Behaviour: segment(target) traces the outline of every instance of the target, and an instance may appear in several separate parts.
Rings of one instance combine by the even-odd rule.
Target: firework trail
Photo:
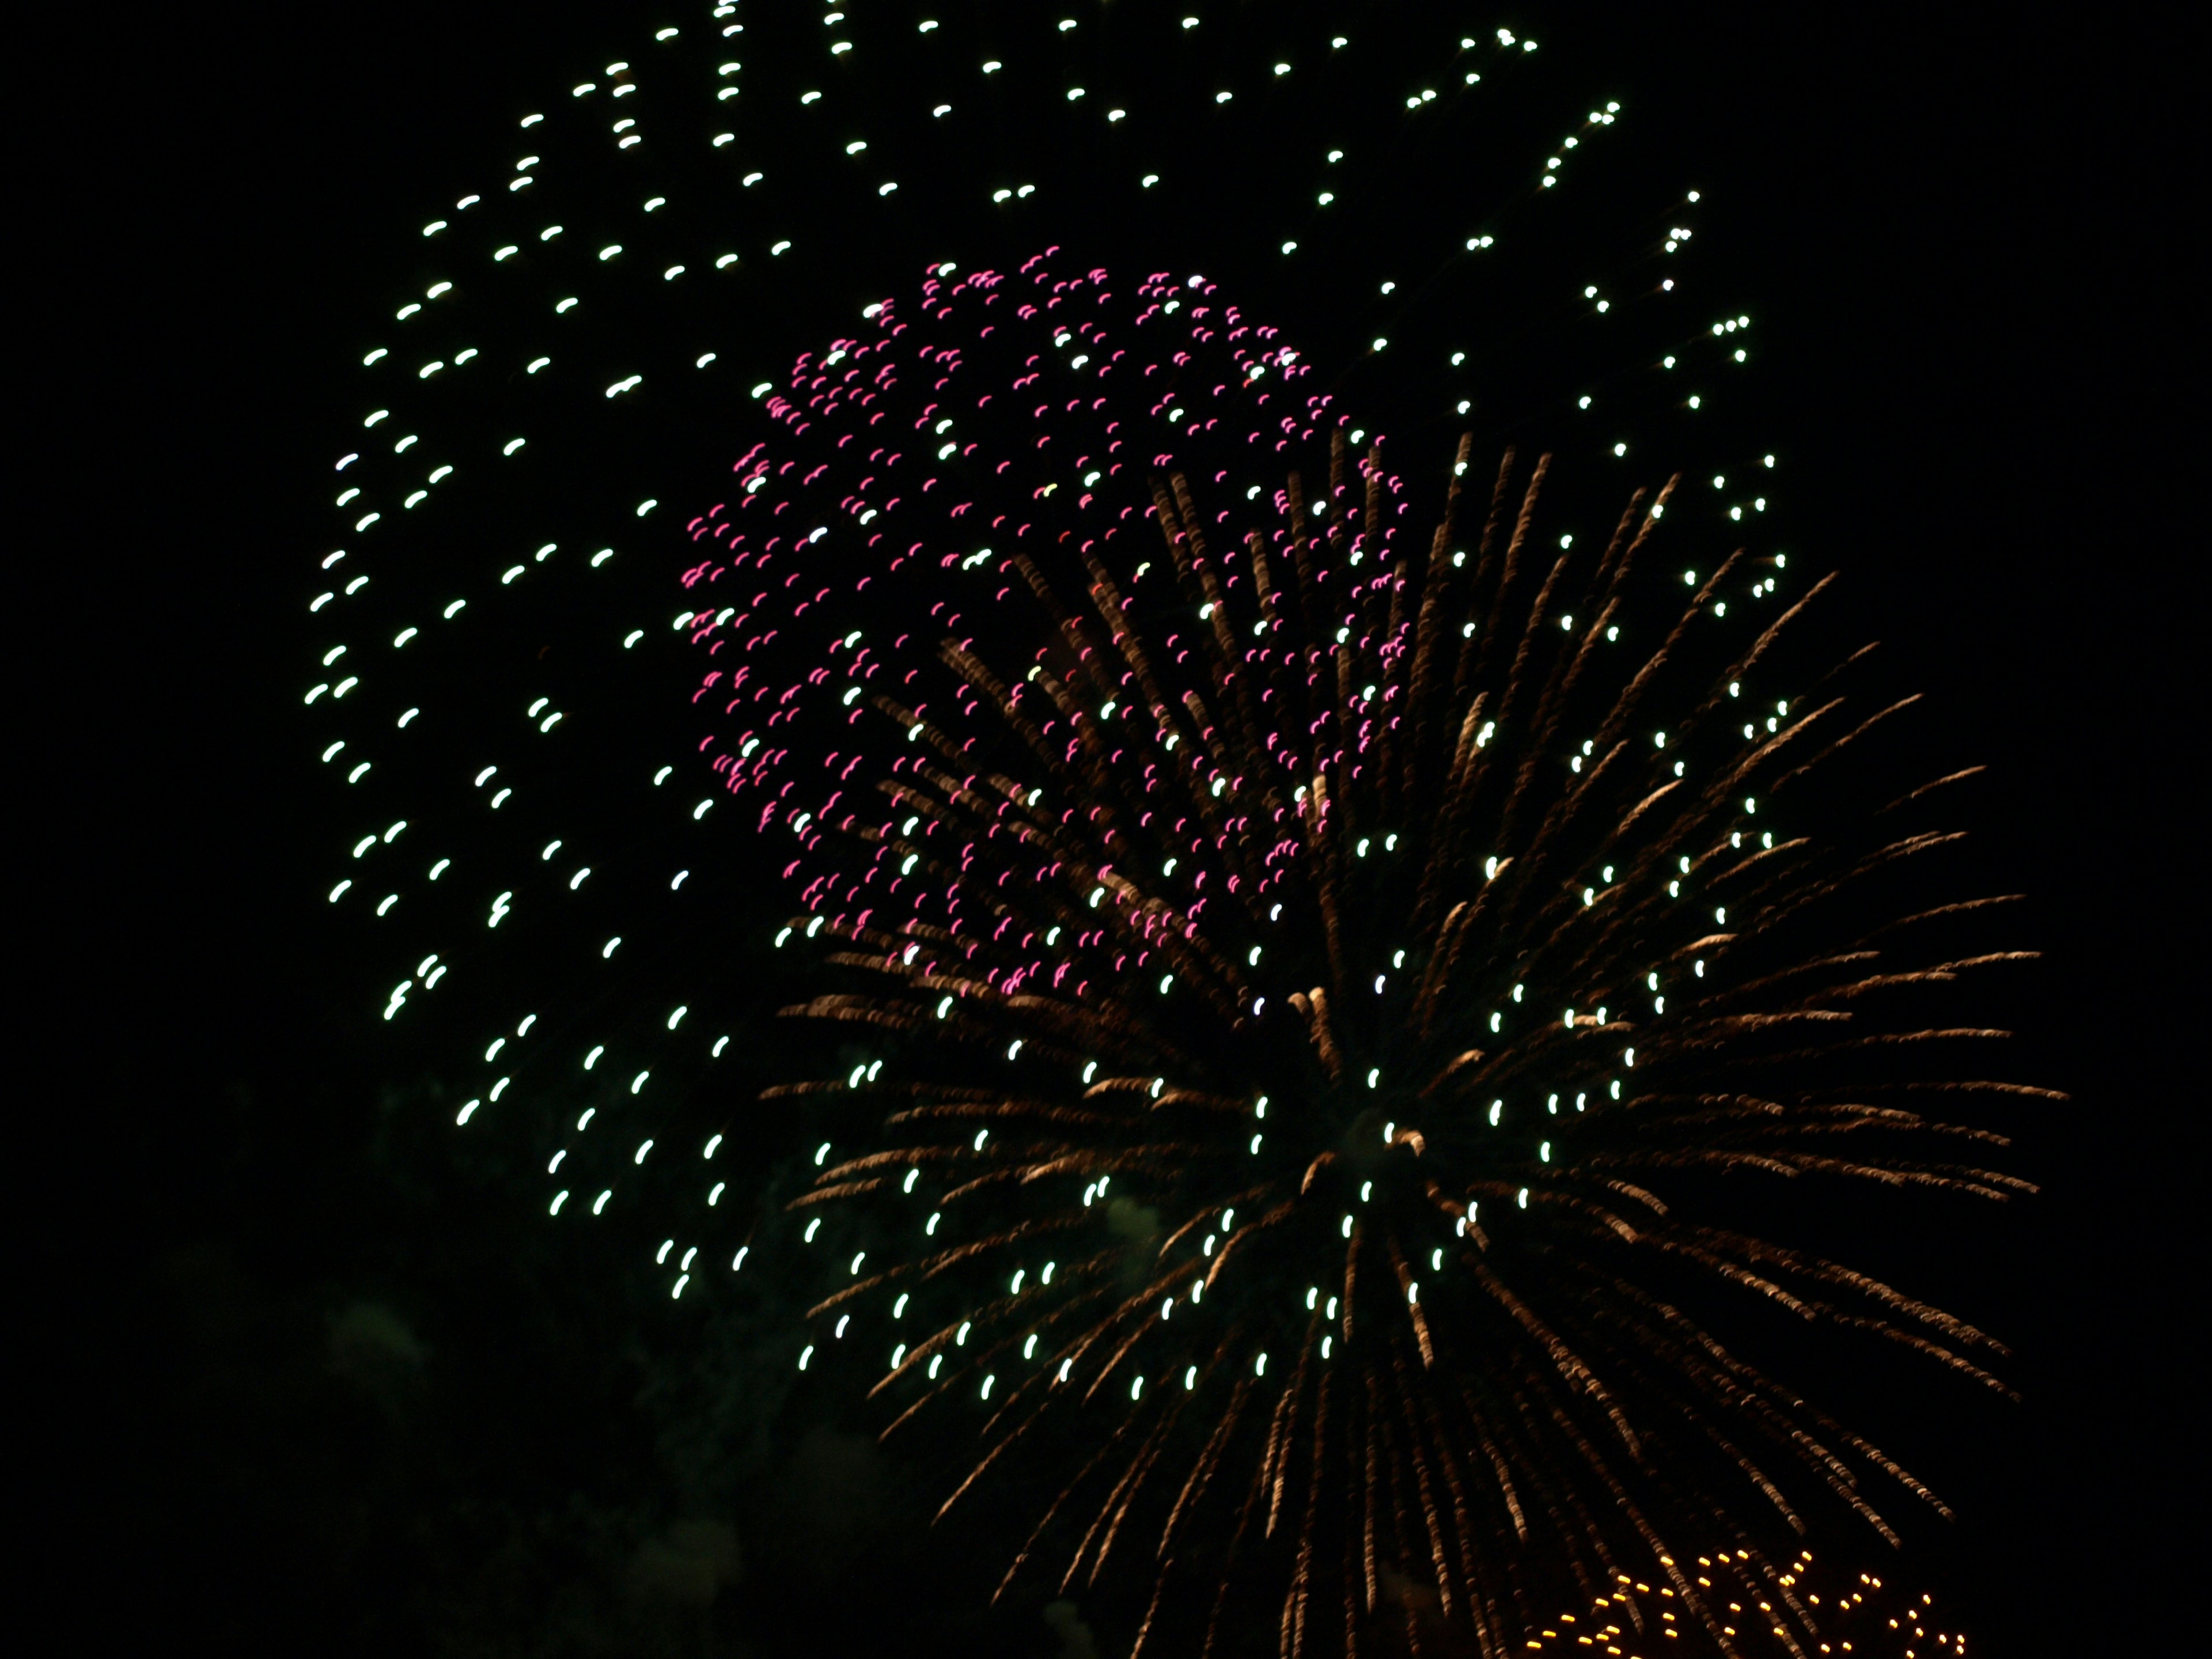
[[[1723,1639],[1723,1612],[1678,1559],[1801,1525],[1802,1505],[1839,1503],[1892,1541],[1897,1500],[1936,1501],[1906,1470],[1723,1340],[1702,1304],[1748,1297],[1883,1338],[1992,1388],[1985,1334],[1877,1279],[1730,1224],[1708,1177],[1766,1174],[2011,1195],[2026,1184],[1981,1164],[1997,1135],[1923,1115],[1942,1096],[2002,1090],[1963,1058],[2000,1031],[1915,1022],[1912,991],[2023,952],[1949,953],[1960,903],[1900,908],[1893,875],[1955,840],[1917,816],[1928,790],[1871,814],[1829,784],[1903,703],[1863,702],[1854,657],[1799,685],[1784,641],[1821,587],[1668,517],[1674,482],[1633,493],[1595,535],[1558,532],[1544,497],[1549,457],[1477,472],[1465,442],[1428,510],[1310,379],[1295,348],[1202,279],[1062,270],[1048,252],[1007,273],[933,268],[915,304],[883,301],[865,335],[803,358],[767,407],[780,428],[737,459],[732,497],[696,518],[688,612],[715,774],[746,825],[792,848],[783,874],[804,904],[776,943],[815,947],[850,982],[787,1012],[849,1027],[866,1052],[846,1075],[769,1091],[860,1137],[797,1202],[807,1247],[842,1264],[799,1360],[867,1376],[898,1425],[931,1408],[972,1416],[981,1446],[951,1498],[1046,1443],[1090,1449],[1013,1564],[1071,1587],[1132,1556],[1158,1577],[1144,1632],[1252,1622],[1261,1586],[1286,1652],[1355,1645],[1376,1620],[1514,1649],[1561,1572],[1589,1594],[1626,1567],[1663,1574],[1687,1621]]]

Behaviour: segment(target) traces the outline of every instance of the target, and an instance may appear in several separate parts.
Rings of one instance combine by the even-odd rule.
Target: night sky
[[[1027,1601],[984,1614],[1004,1548],[927,1524],[940,1469],[877,1448],[857,1402],[796,1400],[745,1316],[672,1318],[663,1278],[578,1230],[547,1228],[538,1168],[453,1139],[441,1056],[377,1018],[388,976],[324,902],[346,817],[300,709],[314,558],[330,538],[329,465],[356,425],[361,345],[419,272],[421,222],[511,160],[515,118],[683,13],[486,3],[321,12],[230,6],[143,15],[54,45],[27,174],[56,228],[39,249],[63,374],[24,422],[54,467],[18,455],[15,490],[45,521],[21,541],[16,632],[47,668],[19,697],[40,776],[18,799],[52,842],[18,884],[56,927],[34,988],[57,1006],[33,1041],[55,1055],[18,1103],[45,1126],[16,1185],[58,1217],[25,1263],[65,1304],[51,1344],[72,1430],[53,1528],[85,1627],[276,1652],[483,1654],[1121,1653],[1127,1630]],[[2190,1580],[2191,1449],[2194,1102],[2179,1054],[2194,1027],[2182,793],[2197,751],[2179,497],[2185,437],[2161,384],[2195,343],[2178,206],[2159,189],[2181,125],[2151,62],[2178,45],[2003,14],[1721,9],[1655,22],[1569,10],[1465,19],[1535,33],[1635,113],[1637,155],[1710,190],[1700,276],[1759,315],[1755,428],[1788,447],[1791,540],[1843,572],[1844,625],[1884,641],[1898,684],[1930,693],[1915,752],[1992,769],[1966,811],[1986,890],[2032,895],[2005,939],[2049,952],[1990,995],[2020,1037],[2004,1074],[2068,1091],[2072,1103],[2018,1111],[2011,1164],[2045,1191],[2002,1212],[1934,1203],[1869,1206],[1866,1256],[2014,1344],[2017,1405],[1844,1358],[1823,1389],[1944,1492],[1960,1520],[1917,1518],[1901,1560],[1865,1535],[1819,1547],[1934,1593],[1983,1654],[2136,1650]],[[920,275],[858,240],[850,295],[783,296],[750,316],[750,349],[771,367],[817,343],[836,307]],[[1233,248],[1233,200],[1149,218],[1119,206],[1085,221],[1090,244]],[[1416,217],[1431,181],[1410,178],[1376,221]],[[760,1030],[782,988],[740,959]],[[697,434],[702,491],[729,440]]]

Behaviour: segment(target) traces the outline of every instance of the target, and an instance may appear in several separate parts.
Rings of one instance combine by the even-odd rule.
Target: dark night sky
[[[586,1254],[520,1261],[508,1242],[537,1194],[507,1194],[407,1128],[406,1078],[380,1073],[373,1030],[314,905],[326,869],[295,723],[299,586],[348,390],[351,319],[382,301],[404,239],[456,163],[507,145],[510,107],[635,33],[640,9],[407,3],[337,11],[226,5],[118,18],[19,64],[50,99],[15,175],[52,228],[17,253],[52,285],[28,334],[58,372],[20,422],[15,490],[45,521],[19,544],[15,632],[45,670],[17,690],[38,776],[16,799],[49,842],[17,881],[55,927],[39,970],[50,1083],[21,1100],[58,1139],[16,1163],[17,1186],[58,1206],[29,1262],[69,1309],[51,1339],[81,1443],[61,1471],[63,1566],[160,1632],[222,1632],[242,1651],[700,1651],[638,1607],[640,1583],[713,1558],[681,1525],[733,1500],[670,1478],[690,1434],[751,1432],[681,1403],[717,1356],[670,1355],[638,1326],[630,1287]],[[2196,1152],[2179,1049],[2195,1018],[2181,962],[2191,860],[2181,843],[2184,670],[2177,477],[2185,443],[2160,380],[2183,369],[2193,276],[2162,181],[2181,127],[2154,66],[2179,44],[1992,11],[1744,9],[1625,25],[1618,51],[1648,87],[1695,87],[1676,137],[1764,216],[1729,234],[1735,288],[1763,306],[1790,386],[1773,417],[1808,460],[1860,611],[1936,697],[1940,740],[1995,766],[1972,823],[2001,885],[2035,895],[2027,931],[2051,960],[2015,988],[2025,1074],[2075,1097],[2023,1130],[2020,1164],[2047,1192],[1995,1225],[1923,1237],[1950,1301],[2017,1342],[2021,1406],[1968,1401],[1923,1443],[1962,1521],[1923,1540],[1923,1574],[1991,1655],[2118,1650],[2188,1584],[2178,1486],[2202,1477],[2174,1438],[2197,1389],[2186,1357],[2196,1255],[2183,1187]],[[788,1459],[756,1455],[738,1476],[746,1568],[722,1605],[762,1656],[879,1637],[1045,1654],[1042,1625],[963,1632],[968,1577],[913,1532],[908,1493],[827,1430]],[[419,1365],[379,1335],[388,1316],[428,1352]]]

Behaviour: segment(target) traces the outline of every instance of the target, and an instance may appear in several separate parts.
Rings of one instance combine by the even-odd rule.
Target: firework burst
[[[1621,1571],[1659,1577],[1689,1626],[1726,1644],[1727,1611],[1679,1560],[1803,1524],[1807,1504],[1840,1504],[1892,1540],[1896,1500],[1936,1501],[1907,1470],[1723,1340],[1706,1308],[1743,1299],[1874,1334],[1992,1388],[1985,1334],[1872,1276],[1729,1223],[1722,1175],[1911,1185],[2002,1200],[2026,1186],[1980,1162],[2000,1136],[1923,1115],[1929,1102],[2025,1089],[1983,1079],[1971,1056],[2000,1032],[1916,1019],[1914,992],[2020,954],[1952,948],[1997,898],[1926,899],[1909,875],[1956,838],[1921,817],[1954,774],[1872,812],[1853,764],[1904,702],[1862,702],[1858,653],[1812,677],[1786,665],[1789,629],[1819,592],[1777,555],[1729,550],[1668,481],[1577,535],[1545,497],[1550,458],[1478,468],[1464,440],[1430,512],[1307,376],[1295,349],[1194,277],[1115,284],[1039,255],[1012,274],[933,269],[917,304],[873,307],[870,333],[805,359],[767,405],[779,428],[738,460],[736,497],[696,519],[689,611],[719,776],[750,824],[796,842],[785,873],[805,902],[777,944],[813,939],[851,984],[789,1010],[854,1036],[842,1075],[771,1090],[832,1127],[799,1212],[805,1245],[838,1263],[799,1363],[866,1378],[897,1427],[933,1410],[970,1417],[981,1442],[946,1510],[995,1472],[1060,1468],[1012,1567],[1072,1587],[1132,1558],[1153,1577],[1138,1644],[1186,1632],[1204,1649],[1264,1618],[1287,1652],[1355,1647],[1377,1627],[1499,1651],[1521,1646],[1558,1589],[1604,1595]]]

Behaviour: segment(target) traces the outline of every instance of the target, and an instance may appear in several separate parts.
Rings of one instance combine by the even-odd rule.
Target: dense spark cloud
[[[1688,1620],[1717,1635],[1724,1613],[1676,1560],[1843,1506],[1893,1542],[1895,1503],[1937,1500],[1898,1462],[1722,1339],[1713,1310],[1741,1297],[1885,1338],[1992,1388],[1982,1332],[1875,1278],[1730,1224],[1714,1174],[1914,1185],[2002,1200],[2026,1184],[1979,1163],[1997,1135],[1922,1115],[1929,1101],[2019,1089],[1981,1076],[1970,1055],[2000,1031],[1916,1021],[1913,992],[2027,952],[1954,950],[1996,898],[1924,902],[1907,873],[1958,839],[1924,816],[1958,773],[1870,811],[1853,764],[1909,703],[1864,701],[1862,653],[1810,672],[1791,661],[1791,628],[1826,584],[1738,548],[1717,514],[1672,513],[1678,482],[1635,492],[1590,534],[1563,533],[1545,490],[1551,458],[1476,472],[1463,440],[1432,519],[1281,337],[1200,277],[1064,270],[1048,251],[1009,273],[933,268],[916,304],[879,303],[864,335],[804,357],[767,406],[778,428],[737,459],[733,497],[696,518],[687,611],[718,781],[749,829],[790,841],[785,875],[805,907],[778,936],[857,980],[792,1010],[872,1043],[845,1075],[770,1090],[836,1128],[799,1211],[805,1247],[839,1263],[799,1360],[867,1376],[901,1423],[933,1407],[975,1416],[982,1446],[952,1498],[1048,1442],[1085,1450],[1013,1565],[1094,1584],[1114,1551],[1156,1559],[1147,1629],[1277,1619],[1294,1651],[1325,1626],[1349,1644],[1376,1618],[1451,1629],[1497,1653],[1525,1639],[1525,1608],[1557,1571],[1590,1591],[1626,1565],[1664,1577]]]
[[[787,1363],[912,1395],[967,1392],[1002,1474],[1073,1444],[1126,1484],[1069,1582],[1129,1557],[1145,1504],[1187,1491],[1173,1553],[1198,1583],[1228,1551],[1296,1631],[1447,1604],[1493,1644],[1660,1547],[1742,1548],[1748,1469],[1888,1516],[1896,1486],[1873,1449],[1709,1343],[1680,1304],[1726,1283],[1797,1311],[1869,1325],[1978,1376],[1978,1333],[1822,1260],[1689,1218],[1717,1172],[2010,1189],[1926,1151],[1920,1084],[1979,1087],[1892,1014],[1891,993],[1930,988],[1973,956],[1936,945],[1979,909],[1861,942],[1863,895],[1942,845],[1889,836],[1828,780],[1870,747],[1855,732],[1862,666],[1778,679],[1764,629],[1806,595],[1795,557],[1735,554],[1767,509],[1775,457],[1728,449],[1717,471],[1632,496],[1632,470],[1712,447],[1692,435],[1741,368],[1751,319],[1685,305],[1699,191],[1599,198],[1601,236],[1559,215],[1606,157],[1618,104],[1577,93],[1472,143],[1465,121],[1550,55],[1499,31],[1390,36],[1284,9],[1289,45],[1127,11],[838,27],[728,6],[662,30],[521,122],[526,155],[422,225],[423,283],[396,298],[364,358],[362,430],[338,459],[336,544],[317,549],[314,745],[350,817],[329,893],[386,967],[393,1037],[466,1053],[453,1116],[542,1163],[552,1224],[605,1227],[688,1308],[811,1274],[834,1251],[852,1293],[793,1336]],[[835,972],[890,970],[821,1011],[872,1021],[828,1085],[737,1106],[719,1075],[751,992],[749,902],[793,848],[806,909],[784,942],[832,944]],[[1437,452],[1402,483],[1350,421],[1407,409],[1563,439],[1561,464]],[[1272,307],[1294,341],[1182,276],[1111,286],[1021,258],[1082,229],[1086,256],[1176,248]],[[671,599],[675,504],[697,495],[747,389],[776,398]],[[761,1166],[802,1133],[826,1187],[878,1185],[756,1224]],[[1022,77],[987,55],[991,29],[1042,33],[1067,69]],[[787,384],[790,352],[896,294]],[[1435,208],[1422,181],[1446,161],[1475,210]]]
[[[1594,1649],[1632,1659],[1728,1654],[1756,1659],[1770,1655],[1801,1659],[1812,1654],[1851,1654],[1858,1659],[1955,1659],[1967,1651],[1965,1636],[1941,1626],[1931,1593],[1913,1600],[1873,1573],[1844,1574],[1805,1549],[1781,1569],[1750,1553],[1721,1551],[1684,1564],[1722,1620],[1717,1637],[1683,1620],[1672,1587],[1650,1583],[1623,1571],[1575,1612],[1559,1613],[1531,1632],[1523,1652],[1564,1654]]]
[[[689,783],[695,742],[666,712],[685,672],[653,544],[673,539],[678,503],[728,461],[722,438],[747,391],[757,398],[794,349],[760,325],[849,326],[866,302],[930,259],[1030,239],[1039,216],[1280,272],[1291,295],[1332,296],[1303,326],[1324,378],[1433,419],[1464,416],[1478,397],[1515,431],[1529,421],[1599,444],[1624,474],[1651,445],[1697,434],[1746,358],[1749,315],[1687,299],[1702,192],[1618,167],[1620,103],[1545,78],[1557,56],[1507,28],[1469,35],[1407,15],[1359,25],[1295,5],[1218,33],[1195,12],[1121,9],[1069,31],[1025,9],[902,26],[873,15],[835,27],[720,3],[705,22],[658,27],[518,118],[525,152],[425,216],[419,276],[363,342],[359,426],[336,453],[335,535],[315,550],[304,701],[313,754],[336,799],[327,898],[356,957],[381,976],[374,1010],[429,1067],[455,1077],[459,1126],[542,1164],[550,1214],[603,1218],[681,1300],[699,1262],[736,1251],[760,1176],[716,1155],[739,1125],[727,1075],[751,990],[719,942],[730,908],[750,905],[760,872]],[[1776,457],[1736,439],[1711,489],[1733,521],[1757,522],[1770,506]],[[1468,205],[1439,210],[1420,181],[1447,160]],[[1001,73],[977,68],[1017,37],[1030,44]],[[1624,199],[1644,230],[1620,245]]]

